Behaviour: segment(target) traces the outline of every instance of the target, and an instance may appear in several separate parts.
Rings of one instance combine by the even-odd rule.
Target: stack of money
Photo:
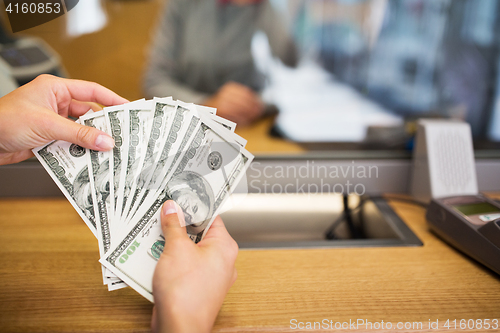
[[[183,210],[189,237],[195,242],[202,240],[216,216],[243,175],[254,157],[244,148],[247,141],[234,133],[236,124],[216,115],[215,109],[165,98],[154,98],[106,108],[97,112],[90,112],[76,120],[81,124],[97,128],[111,135],[115,141],[115,147],[109,152],[94,151],[63,141],[55,141],[33,150],[36,156],[98,240],[103,280],[111,291],[128,285],[152,302],[152,279],[154,270],[165,244],[160,222],[161,205],[167,200],[175,200]]]

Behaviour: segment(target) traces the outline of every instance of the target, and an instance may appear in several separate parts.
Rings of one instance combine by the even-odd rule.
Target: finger
[[[247,125],[256,118],[251,110],[246,107],[242,108],[237,107],[233,106],[233,107],[227,109],[224,113],[228,119],[230,119],[237,123],[237,124],[241,126],[245,126]]]
[[[239,101],[227,101],[226,105],[224,107],[225,111],[226,110],[225,114],[230,114],[236,117],[242,118],[246,118],[246,116],[250,111],[250,110],[246,104],[242,103]]]
[[[105,133],[97,129],[87,126],[83,126],[56,114],[53,114],[53,118],[48,121],[45,129],[48,134],[47,140],[61,140],[71,142],[86,148],[102,151],[106,151],[112,149],[114,146],[114,141],[112,137]]]
[[[254,94],[253,95],[250,102],[249,102],[251,109],[252,114],[255,116],[259,115],[263,112],[264,108],[264,104],[261,100],[258,95],[252,92]]]
[[[237,103],[239,106],[243,107],[246,113],[257,114],[259,113],[263,106],[260,100],[256,94],[251,90],[246,87],[236,90],[235,93],[230,95],[229,98],[233,103]]]
[[[225,87],[233,91],[241,91],[239,92],[246,91],[252,91],[252,89],[245,85],[234,81],[229,81],[231,82],[226,83]]]
[[[14,153],[0,153],[0,165],[11,164],[17,163],[25,160],[33,156],[35,156],[34,155],[31,150],[25,150],[27,151],[23,151]]]
[[[242,86],[240,87],[236,87],[229,89],[227,89],[225,93],[228,97],[236,99],[243,100],[247,102],[251,102],[253,98],[253,92],[249,89],[246,87]]]
[[[129,101],[97,83],[79,80],[74,80],[66,79],[60,82],[64,84],[64,88],[69,92],[71,98],[81,101],[90,102],[95,102],[106,106],[117,105],[130,102]]]
[[[161,225],[164,236],[166,240],[166,244],[170,244],[173,240],[182,239],[187,239],[187,235],[185,225],[184,216],[181,208],[172,200],[167,200],[163,205],[161,212]]]
[[[220,216],[217,216],[207,233],[205,237],[202,241],[198,243],[198,246],[206,249],[211,252],[215,253],[217,256],[221,256],[227,264],[231,264],[234,269],[234,264],[236,260],[239,251],[238,245],[228,232]]]
[[[227,90],[232,94],[230,95],[232,95],[240,99],[242,99],[249,103],[251,103],[255,104],[258,99],[257,94],[250,88],[244,85],[240,84],[233,84],[230,89]]]
[[[157,324],[157,307],[155,306],[154,305],[153,310],[151,322],[151,331],[153,332],[157,332],[158,325]]]
[[[246,118],[244,115],[236,114],[232,114],[231,117],[236,124],[242,126],[246,126],[248,122]]]
[[[259,104],[253,108],[252,109],[248,115],[248,117],[250,120],[254,120],[256,119],[262,115],[264,111],[264,108],[263,104]]]
[[[99,104],[92,102],[85,102],[74,100],[72,100],[70,105],[69,108],[69,115],[77,118],[83,115],[89,111],[91,109],[94,111],[98,111],[102,110],[102,108]]]
[[[228,106],[226,107],[233,109],[233,112],[236,113],[248,114],[248,113],[252,112],[252,108],[254,107],[251,100],[246,98],[241,98],[235,95],[229,95],[226,100],[226,102]]]
[[[237,279],[237,275],[238,276],[236,268],[234,268],[233,274],[232,278],[231,285],[233,285]]]
[[[231,239],[232,241],[232,238],[228,232],[220,216],[217,216],[207,232],[207,233],[204,239],[216,238],[223,239]]]

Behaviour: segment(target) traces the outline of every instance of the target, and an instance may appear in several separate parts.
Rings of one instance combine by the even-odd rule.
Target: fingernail
[[[163,215],[176,214],[177,214],[179,222],[181,227],[185,227],[186,225],[184,217],[184,214],[181,208],[176,202],[172,200],[169,200],[164,203],[163,208]]]
[[[163,207],[163,211],[164,215],[167,215],[177,213],[177,206],[174,201],[170,200],[166,201]]]
[[[102,134],[98,136],[95,142],[95,145],[99,148],[105,150],[109,150],[113,148],[115,144],[115,143],[112,137],[109,136],[104,134]]]

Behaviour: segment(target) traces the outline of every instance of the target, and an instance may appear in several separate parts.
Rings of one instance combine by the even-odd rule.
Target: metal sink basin
[[[346,222],[339,220],[344,209],[342,195],[334,193],[308,194],[265,194],[251,193],[249,194],[234,194],[227,210],[221,215],[229,232],[242,249],[247,248],[310,248],[333,247],[364,247],[387,246],[421,246],[422,243],[389,206],[384,199],[380,198],[367,201],[360,207],[352,211],[351,215],[353,222],[362,233],[362,238],[353,239]],[[335,239],[326,239],[325,233],[336,219],[338,224],[334,231]],[[359,205],[360,199],[357,195],[349,195],[349,206],[355,207]]]

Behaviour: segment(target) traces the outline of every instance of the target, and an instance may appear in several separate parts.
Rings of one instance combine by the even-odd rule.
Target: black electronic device
[[[24,84],[32,80],[40,74],[52,74],[58,76],[66,76],[59,57],[57,53],[46,43],[42,39],[30,37],[31,38],[24,37],[16,40],[15,42],[7,44],[0,44],[0,65],[12,78],[16,80],[19,86]]]
[[[433,199],[427,211],[426,217],[431,229],[442,238],[453,246],[489,268],[500,275],[500,203],[480,195],[470,195],[468,196],[461,196],[438,199]]]

